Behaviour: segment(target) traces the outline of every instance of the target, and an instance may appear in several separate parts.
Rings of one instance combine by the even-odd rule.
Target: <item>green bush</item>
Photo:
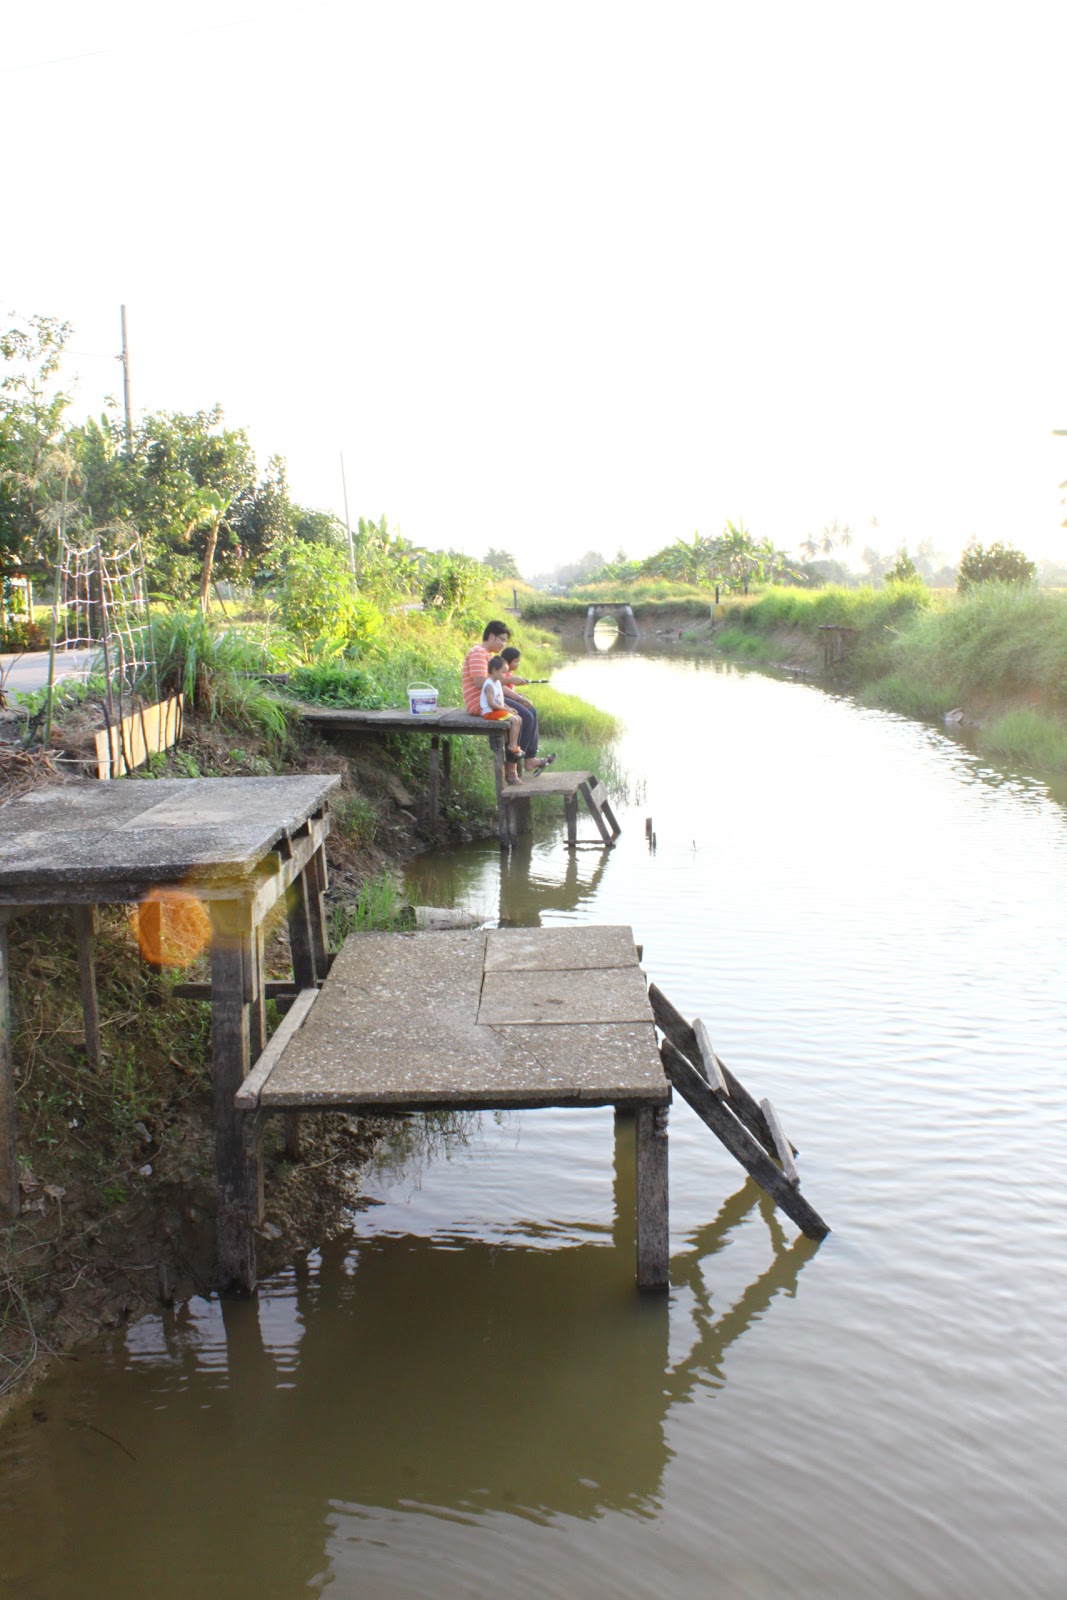
[[[371,641],[381,630],[384,618],[376,606],[357,591],[344,554],[333,547],[295,541],[286,548],[283,582],[279,597],[282,622],[301,648],[306,660],[317,641],[329,641],[339,649]]]
[[[1028,584],[1036,581],[1037,571],[1035,564],[1018,549],[998,541],[987,547],[977,543],[969,545],[962,555],[956,586],[962,592],[980,583],[995,582],[1006,584]]]

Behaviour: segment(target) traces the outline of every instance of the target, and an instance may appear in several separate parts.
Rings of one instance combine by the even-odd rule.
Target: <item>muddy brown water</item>
[[[495,846],[435,855],[414,873],[416,891],[519,923],[629,922],[644,945],[647,972],[685,1012],[703,1016],[719,1052],[754,1092],[772,1097],[798,1147],[803,1188],[835,1230],[818,1248],[781,1222],[682,1103],[671,1114],[672,1289],[668,1299],[642,1301],[632,1289],[632,1134],[606,1111],[556,1111],[405,1124],[366,1186],[374,1202],[351,1232],[268,1282],[248,1305],[203,1299],[137,1323],[63,1369],[0,1434],[0,1596],[423,1597],[880,1597],[1055,1598],[1065,1594],[1067,1463],[1065,1362],[1067,811],[1049,785],[995,769],[940,732],[796,685],[699,662],[614,653],[571,661],[555,681],[625,716],[617,849],[565,852],[555,819],[540,821],[526,854],[503,873]]]

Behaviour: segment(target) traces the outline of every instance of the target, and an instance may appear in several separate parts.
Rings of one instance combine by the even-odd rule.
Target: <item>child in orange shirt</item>
[[[506,665],[501,655],[490,657],[487,667],[488,674],[480,694],[480,713],[483,718],[507,723],[509,739],[506,755],[506,781],[512,785],[521,784],[517,763],[523,759],[524,752],[517,744],[522,721],[517,714],[508,710],[504,702],[503,681]]]

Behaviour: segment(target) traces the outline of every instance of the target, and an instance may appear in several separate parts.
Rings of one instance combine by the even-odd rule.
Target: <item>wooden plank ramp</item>
[[[668,1079],[741,1165],[810,1239],[822,1239],[832,1230],[800,1192],[794,1147],[788,1142],[773,1106],[767,1098],[758,1103],[716,1055],[703,1022],[696,1018],[690,1025],[655,985],[650,985],[649,998],[657,1025],[664,1036],[659,1050]]]

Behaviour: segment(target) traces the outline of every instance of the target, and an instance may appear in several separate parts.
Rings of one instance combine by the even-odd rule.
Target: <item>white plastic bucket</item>
[[[411,714],[415,715],[432,713],[438,708],[438,690],[428,683],[416,682],[408,685],[407,690]]]

